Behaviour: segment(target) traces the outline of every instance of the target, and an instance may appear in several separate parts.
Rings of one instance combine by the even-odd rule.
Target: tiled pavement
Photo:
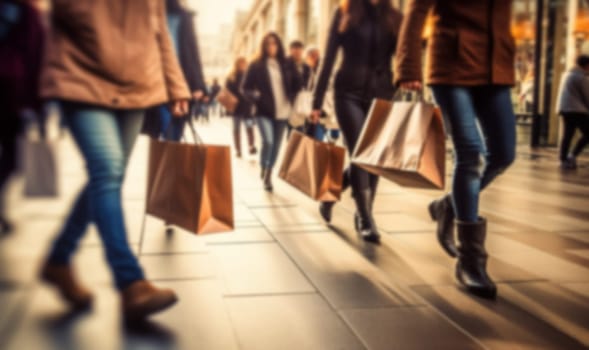
[[[129,238],[150,278],[177,291],[181,302],[170,311],[154,317],[151,323],[136,330],[123,327],[118,312],[118,303],[96,231],[89,232],[75,261],[79,276],[97,292],[97,303],[91,312],[71,315],[53,292],[36,281],[37,266],[62,221],[75,194],[84,181],[83,166],[74,148],[66,141],[61,143],[62,196],[55,200],[23,200],[19,194],[23,185],[17,182],[12,189],[10,207],[19,229],[13,234],[0,240],[0,349],[30,350],[57,349],[297,349],[583,349],[589,347],[589,171],[587,165],[575,174],[560,174],[552,151],[531,152],[523,147],[517,164],[484,195],[483,213],[490,219],[490,271],[499,283],[500,297],[494,302],[472,298],[456,288],[453,279],[453,263],[437,245],[424,206],[441,193],[400,188],[383,180],[376,203],[377,221],[385,236],[381,247],[367,246],[357,240],[351,225],[353,206],[348,193],[335,210],[333,228],[323,224],[313,202],[276,179],[275,195],[262,192],[254,158],[234,162],[236,230],[232,233],[196,237],[180,230],[168,237],[161,222],[148,216],[142,233],[145,182],[146,140],[141,138],[133,157],[124,192]],[[216,121],[213,126],[199,127],[205,141],[229,140],[228,121]]]

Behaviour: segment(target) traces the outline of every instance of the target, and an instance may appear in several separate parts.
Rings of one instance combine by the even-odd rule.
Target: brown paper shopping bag
[[[345,154],[345,149],[331,144],[318,141],[295,130],[291,135],[287,146],[279,173],[279,177],[288,183],[313,199],[318,201],[331,202],[338,201],[341,195]]]
[[[234,113],[236,109],[239,102],[238,98],[226,88],[222,88],[219,93],[218,93],[216,98],[219,103],[223,106],[228,113]]]
[[[393,102],[382,100],[374,100],[369,115],[353,154],[352,162],[370,172],[384,177],[403,186],[430,189],[443,189],[445,185],[445,136],[443,123],[440,112],[434,105],[423,102]]]
[[[150,143],[148,173],[148,182],[146,212],[169,223],[198,234],[203,233],[225,232],[234,230],[233,200],[230,147],[224,146],[215,146],[200,144],[191,144],[163,141],[152,139]]]

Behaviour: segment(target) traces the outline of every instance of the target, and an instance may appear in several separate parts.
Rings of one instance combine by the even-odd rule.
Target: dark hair
[[[299,40],[294,40],[296,41],[291,42],[289,46],[291,50],[292,49],[304,49],[305,46],[303,42]]]
[[[260,48],[259,59],[262,60],[267,60],[269,57],[267,50],[267,42],[271,37],[276,41],[278,48],[276,59],[280,62],[284,62],[286,57],[284,47],[281,39],[279,35],[275,32],[268,32],[263,38],[261,42]]]
[[[367,6],[372,6],[369,2],[369,0],[342,0],[340,7],[343,13],[342,22],[340,25],[340,32],[346,32],[349,28],[358,26],[365,18],[367,10]],[[391,0],[380,0],[376,6],[378,19],[382,26],[391,32],[395,32],[396,29],[394,9]]]
[[[182,0],[166,0],[166,11],[169,12],[175,12],[173,13],[182,12],[184,9],[184,5]]]
[[[587,55],[579,55],[576,61],[577,65],[581,67],[585,67],[589,65],[589,56]]]

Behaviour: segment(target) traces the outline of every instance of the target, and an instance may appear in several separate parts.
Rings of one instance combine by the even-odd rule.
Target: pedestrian
[[[585,55],[580,55],[576,61],[576,65],[563,75],[558,96],[557,111],[562,117],[563,125],[563,132],[560,147],[560,155],[561,169],[566,170],[573,170],[577,168],[577,158],[582,152],[589,142],[589,79],[587,75],[589,74],[589,56]],[[582,137],[577,141],[572,153],[568,154],[574,136],[577,129],[582,133]]]
[[[237,157],[241,158],[242,154],[241,149],[241,124],[245,125],[246,132],[249,148],[250,155],[256,154],[257,150],[255,144],[254,132],[253,128],[255,122],[252,115],[252,110],[253,106],[245,99],[240,90],[242,84],[248,67],[247,60],[243,57],[241,57],[236,60],[233,70],[226,81],[226,88],[239,100],[233,115],[233,134]]]
[[[210,112],[219,114],[220,117],[220,109],[218,108],[219,104],[217,101],[217,96],[219,93],[221,89],[221,87],[217,78],[214,78],[212,84],[210,88],[210,97],[209,108]]]
[[[422,55],[421,34],[429,10],[434,19],[432,35],[429,39],[427,54],[426,83],[431,87],[435,100],[440,107],[454,145],[455,165],[451,193],[429,205],[431,217],[438,222],[437,236],[442,246],[451,257],[458,257],[456,275],[459,282],[471,293],[487,298],[495,298],[497,289],[486,270],[487,256],[485,249],[487,222],[479,213],[480,192],[509,167],[515,159],[516,125],[511,96],[511,88],[514,84],[515,42],[510,31],[512,0],[482,0],[478,1],[462,0],[449,1],[435,0],[409,0],[399,40],[395,70],[396,81],[403,89],[422,90]],[[454,232],[456,227],[460,244],[457,250],[454,240]]]
[[[6,216],[5,200],[8,184],[17,167],[17,138],[21,128],[21,117],[27,110],[39,116],[43,107],[38,94],[39,75],[45,34],[38,11],[28,1],[8,0],[0,0],[0,104],[3,110],[2,123],[0,130],[0,234],[5,234],[13,231],[13,225]]]
[[[334,88],[336,115],[350,155],[354,150],[374,98],[392,99],[395,92],[391,67],[402,17],[389,0],[350,0],[343,2],[336,11],[331,26],[324,60],[315,91],[313,105],[313,121],[318,122],[321,116],[321,111],[338,50],[342,48],[342,63],[336,76]],[[366,242],[379,243],[380,237],[372,212],[379,177],[353,165],[349,169],[350,182],[356,206],[356,212],[354,217],[355,227],[360,237]],[[331,221],[332,209],[335,203],[325,202],[320,205],[320,213],[327,222]]]
[[[305,60],[304,54],[305,52],[305,45],[301,40],[296,40],[291,42],[289,46],[289,54],[287,60],[291,62],[296,68],[296,72],[298,73],[300,78],[302,82],[303,89],[309,89],[309,85],[312,74],[311,69]],[[292,132],[293,127],[289,122],[287,125],[287,138],[289,138]],[[303,133],[304,129],[304,126],[293,128]]]
[[[243,95],[251,102],[255,104],[257,112],[256,117],[263,142],[261,153],[261,159],[262,177],[265,190],[269,192],[273,192],[272,177],[273,168],[276,162],[288,120],[292,112],[295,98],[302,87],[302,81],[292,61],[287,60],[281,39],[276,33],[272,32],[264,36],[261,45],[260,55],[249,67],[242,86]]]
[[[183,6],[180,0],[166,0],[167,26],[171,36],[175,51],[180,63],[184,76],[192,93],[193,105],[199,102],[203,98],[206,87],[204,79],[197,37],[194,22],[194,13]],[[171,113],[167,104],[164,104],[147,109],[143,130],[148,134],[156,138],[161,136],[170,141],[179,141],[184,133],[185,123],[190,119],[188,115],[182,118],[174,118]]]
[[[148,282],[128,243],[121,198],[121,189],[129,156],[141,127],[146,108],[169,101],[174,116],[184,116],[188,110],[188,101],[191,96],[174,51],[174,46],[167,28],[164,1],[74,0],[54,2],[51,15],[51,26],[41,83],[41,94],[44,98],[58,100],[71,133],[86,162],[89,181],[79,195],[41,270],[42,279],[54,287],[73,308],[87,308],[92,304],[93,296],[76,278],[71,259],[90,223],[97,226],[116,285],[121,297],[122,313],[127,320],[136,321],[174,305],[178,298],[172,290],[158,288]]]

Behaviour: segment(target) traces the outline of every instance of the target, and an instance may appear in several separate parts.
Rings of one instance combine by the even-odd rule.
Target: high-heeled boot
[[[485,219],[481,218],[479,221],[474,223],[456,222],[460,245],[458,249],[458,262],[456,268],[456,277],[459,283],[470,293],[488,299],[495,299],[498,289],[487,273],[486,267],[488,256],[484,248],[486,237],[486,228],[487,224]]]
[[[272,175],[272,170],[271,168],[267,168],[265,172],[263,177],[264,185],[264,189],[268,192],[273,192]]]
[[[324,220],[328,223],[330,223],[332,218],[332,214],[333,208],[337,202],[321,202],[319,209],[320,214]],[[343,173],[342,188],[342,192],[346,191],[350,186],[350,173],[348,169],[345,169]]]
[[[357,193],[353,193],[357,208],[357,212],[355,216],[355,224],[358,235],[366,242],[378,244],[380,241],[380,235],[377,229],[372,213],[372,208],[373,196],[371,190],[364,190]]]
[[[447,195],[432,202],[428,207],[431,218],[437,222],[437,238],[439,243],[447,254],[454,258],[458,256],[454,235],[455,233],[455,222],[454,224],[455,215],[451,195]]]

